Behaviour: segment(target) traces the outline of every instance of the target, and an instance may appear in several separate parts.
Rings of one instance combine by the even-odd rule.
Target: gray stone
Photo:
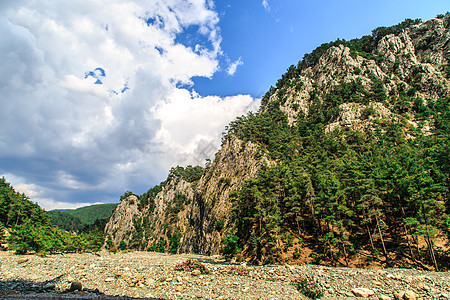
[[[55,283],[52,283],[51,282],[44,284],[45,285],[41,288],[44,290],[50,290],[55,289],[56,286]]]

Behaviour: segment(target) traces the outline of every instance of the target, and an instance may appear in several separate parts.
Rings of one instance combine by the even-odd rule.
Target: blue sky
[[[407,18],[425,20],[450,10],[450,1],[364,1],[360,0],[326,1],[272,0],[266,0],[268,8],[264,9],[262,1],[216,1],[216,8],[219,14],[222,39],[222,49],[231,60],[241,58],[243,62],[235,76],[228,76],[224,73],[217,72],[212,80],[205,78],[194,79],[195,87],[198,92],[202,94],[216,93],[223,95],[232,95],[238,93],[248,93],[255,97],[262,97],[271,85],[275,85],[277,81],[290,65],[295,64],[302,58],[305,53],[309,53],[322,43],[333,41],[339,38],[350,39],[368,35],[377,27],[395,25]]]
[[[291,64],[296,64],[304,55],[323,43],[341,38],[350,39],[369,34],[376,27],[394,25],[408,18],[425,20],[450,10],[449,1],[311,1],[277,0],[234,1],[192,0],[125,0],[112,3],[106,0],[68,0],[40,2],[29,0],[12,1],[0,0],[0,144],[0,173],[20,191],[24,192],[46,209],[73,208],[89,204],[115,202],[127,189],[139,194],[165,179],[170,168],[177,165],[202,164],[220,148],[220,134],[226,125],[237,116],[258,108],[259,100]]]

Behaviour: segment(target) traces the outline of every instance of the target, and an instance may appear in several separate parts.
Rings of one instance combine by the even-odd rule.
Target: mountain
[[[97,204],[83,207],[72,210],[54,210],[47,212],[51,217],[53,224],[64,230],[69,231],[73,231],[77,232],[83,229],[85,226],[94,224],[95,220],[108,219],[118,204],[114,203],[110,203],[108,204]]]
[[[395,26],[376,28],[371,35],[349,41],[339,40],[322,45],[291,67],[265,95],[259,112],[239,117],[228,126],[223,134],[222,146],[212,162],[203,167],[173,168],[164,182],[140,196],[126,192],[105,228],[110,243],[126,245],[130,248],[183,253],[221,254],[255,263],[315,263],[352,266],[411,266],[423,268],[445,269],[449,267],[450,209],[449,191],[450,181],[450,30],[450,14],[422,22],[409,19]]]

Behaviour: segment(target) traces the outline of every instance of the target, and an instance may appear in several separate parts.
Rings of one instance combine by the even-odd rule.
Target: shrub
[[[294,285],[297,289],[300,292],[304,295],[310,298],[315,299],[320,298],[323,296],[323,292],[318,283],[315,281],[310,280],[304,277],[299,277],[301,278],[296,278],[292,280],[291,280],[290,284]]]
[[[225,224],[225,220],[224,219],[220,219],[216,221],[215,224],[215,230],[219,231],[219,232],[223,229]]]
[[[199,262],[198,260],[194,259],[187,259],[187,260],[183,262],[178,264],[175,266],[175,270],[180,271],[192,272],[194,270],[201,270],[199,271],[203,274],[208,274],[209,272],[205,265]]]
[[[126,245],[125,241],[122,240],[119,245],[119,249],[123,251],[124,249],[125,251],[127,247],[127,243]]]
[[[240,252],[241,252],[241,250],[238,245],[239,243],[239,237],[231,233],[226,236],[222,238],[221,242],[225,245],[223,249],[222,248],[222,252],[227,258],[231,257]]]

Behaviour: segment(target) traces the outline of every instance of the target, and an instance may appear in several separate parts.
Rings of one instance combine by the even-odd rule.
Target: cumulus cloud
[[[31,1],[3,3],[0,12],[0,125],[0,173],[12,178],[37,201],[46,208],[78,207],[90,203],[117,201],[118,194],[130,189],[138,193],[163,179],[171,166],[184,163],[196,163],[205,157],[204,145],[214,146],[216,151],[220,143],[220,133],[226,124],[258,101],[242,94],[226,98],[212,96],[204,97],[178,86],[191,85],[193,76],[212,77],[219,69],[219,59],[222,54],[219,20],[211,0],[131,1],[110,2],[105,0],[42,2]],[[201,37],[195,45],[182,44],[178,39],[187,30],[194,27],[199,29],[195,33]],[[228,73],[233,74],[242,62],[240,58],[229,67]]]
[[[270,6],[267,0],[263,0],[261,4],[262,4],[262,5],[266,11],[270,11]]]
[[[230,64],[227,70],[228,75],[232,76],[234,75],[236,71],[238,66],[243,65],[243,62],[241,56],[239,59]]]

